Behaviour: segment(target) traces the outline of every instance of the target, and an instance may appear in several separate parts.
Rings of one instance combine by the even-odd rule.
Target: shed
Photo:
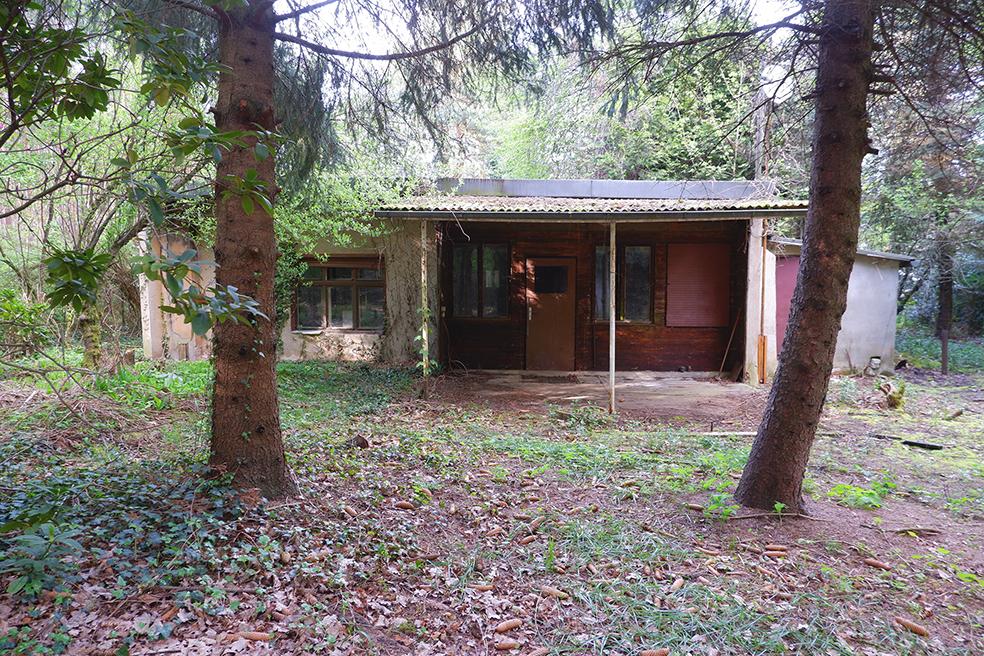
[[[773,218],[806,216],[806,202],[777,198],[772,183],[750,181],[521,180],[442,179],[435,193],[401,199],[376,209],[382,236],[339,248],[329,243],[322,244],[295,296],[282,333],[283,358],[375,359],[392,363],[418,361],[423,343],[429,357],[450,368],[553,371],[679,371],[724,373],[733,378],[763,383],[776,365],[777,325],[783,325],[795,242],[766,238],[766,222]],[[853,284],[845,325],[853,325],[853,307],[859,304],[879,317],[876,342],[884,347],[893,338],[884,327],[893,322],[897,265],[906,258],[881,254],[881,261],[895,263],[879,268],[878,304],[853,298],[869,283]],[[869,342],[862,343],[852,327],[849,364],[840,355],[839,366],[862,366],[854,354],[875,355]],[[145,351],[156,356],[162,330],[144,325]],[[156,282],[143,285],[148,299],[154,299]],[[163,353],[168,357],[194,357],[191,351]],[[859,322],[857,334],[866,334],[872,323]]]
[[[882,366],[894,363],[895,356],[896,322],[899,275],[900,268],[910,266],[915,258],[905,255],[869,250],[858,250],[849,282],[847,306],[842,319],[835,352],[834,370],[861,370],[869,367],[875,357]],[[770,259],[774,259],[775,282],[776,334],[782,337],[785,333],[798,271],[802,243],[798,240],[774,237],[769,239]],[[781,353],[783,340],[779,338],[771,367],[775,366],[775,358]]]

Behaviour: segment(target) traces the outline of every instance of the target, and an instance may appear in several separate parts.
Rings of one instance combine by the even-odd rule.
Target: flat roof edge
[[[374,215],[379,218],[386,218],[416,220],[439,220],[480,221],[514,223],[534,222],[611,223],[655,222],[717,220],[748,220],[754,218],[793,217],[805,217],[807,212],[806,208],[781,209],[769,208],[763,209],[670,211],[662,212],[613,212],[605,213],[583,212],[517,212],[495,211],[405,210],[375,210]]]

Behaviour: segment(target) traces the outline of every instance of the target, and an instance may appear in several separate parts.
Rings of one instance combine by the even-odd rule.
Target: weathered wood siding
[[[608,321],[593,319],[595,246],[607,244],[607,226],[597,224],[481,223],[446,223],[440,225],[441,293],[441,358],[452,366],[474,369],[526,369],[526,259],[532,257],[576,257],[575,365],[577,370],[605,370],[608,366]],[[616,367],[620,370],[674,371],[684,367],[694,371],[717,371],[725,359],[725,372],[740,367],[744,330],[740,315],[745,296],[747,221],[722,221],[718,222],[681,222],[654,224],[619,224],[618,244],[651,246],[652,250],[652,323],[618,323],[616,330]],[[730,245],[730,289],[727,327],[666,327],[667,245],[671,243],[718,243]],[[451,256],[454,243],[507,243],[511,254],[510,301],[508,317],[495,319],[456,318],[452,316]],[[724,358],[730,334],[737,323],[732,346]]]

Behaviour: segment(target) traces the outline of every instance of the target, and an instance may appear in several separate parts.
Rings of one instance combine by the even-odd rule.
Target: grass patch
[[[899,331],[896,343],[896,347],[900,357],[906,359],[915,367],[940,370],[942,357],[940,341],[933,335],[909,330]],[[951,339],[948,345],[950,371],[966,373],[984,372],[984,339]]]

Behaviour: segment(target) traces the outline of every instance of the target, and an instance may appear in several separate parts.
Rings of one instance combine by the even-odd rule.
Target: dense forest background
[[[277,280],[281,306],[301,275],[300,259],[327,233],[339,243],[380,229],[367,218],[372,205],[440,176],[637,179],[773,179],[783,196],[805,198],[809,172],[810,71],[789,72],[790,53],[769,41],[749,41],[736,50],[683,49],[646,68],[598,57],[555,55],[506,80],[479,72],[456,92],[434,96],[425,113],[408,108],[407,80],[387,68],[365,65],[378,85],[352,88],[320,60],[302,58],[287,69],[288,53],[280,52],[285,68],[276,89],[283,116],[277,174],[281,192],[275,212],[281,254]],[[139,254],[135,233],[148,223],[131,200],[135,172],[155,173],[167,187],[181,190],[162,207],[168,229],[183,232],[206,246],[215,236],[208,194],[216,163],[199,151],[174,160],[175,135],[165,127],[181,119],[182,107],[165,97],[150,105],[138,90],[147,59],[111,50],[99,56],[123,83],[109,94],[103,110],[88,116],[63,115],[19,131],[0,151],[5,188],[0,199],[0,332],[9,352],[88,335],[97,343],[129,344],[139,337],[139,288],[129,263]],[[981,100],[972,79],[925,92],[924,97],[880,96],[874,100],[871,123],[879,154],[866,159],[861,246],[911,255],[918,260],[902,274],[899,297],[900,322],[922,332],[937,332],[952,319],[952,336],[980,336],[984,330],[984,217],[980,189],[982,166]],[[107,276],[95,302],[83,310],[47,307],[48,259],[68,248],[105,253]],[[798,237],[799,224],[783,222],[772,227],[776,233]],[[49,190],[50,183],[69,179],[74,183]],[[127,166],[113,165],[123,153]],[[713,20],[699,29],[714,31]]]

